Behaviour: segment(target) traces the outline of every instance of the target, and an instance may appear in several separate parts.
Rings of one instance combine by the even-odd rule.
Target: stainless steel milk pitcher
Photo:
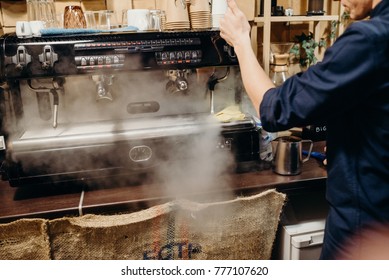
[[[278,174],[283,175],[297,175],[301,173],[303,163],[309,160],[311,152],[312,152],[313,144],[312,140],[302,140],[299,138],[291,136],[284,136],[279,138],[275,141],[276,145],[275,152],[273,160],[273,171]],[[302,151],[303,150],[303,146],[309,145],[308,153],[304,159]]]

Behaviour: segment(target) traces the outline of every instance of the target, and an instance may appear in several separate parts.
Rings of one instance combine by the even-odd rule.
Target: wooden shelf
[[[331,21],[338,20],[340,16],[336,15],[324,15],[322,16],[274,16],[270,17],[269,21],[272,22],[314,22],[327,21]],[[254,20],[255,23],[262,23],[266,22],[266,18],[264,17],[255,17]]]
[[[312,23],[310,26],[310,30],[314,35],[315,41],[319,41],[322,34],[320,33],[322,28],[321,23],[326,24],[331,21],[336,21],[340,19],[341,9],[334,15],[319,15],[307,16],[303,15],[293,16],[271,16],[271,1],[264,1],[264,15],[260,17],[254,17],[252,24],[251,40],[254,51],[258,57],[257,51],[258,47],[257,28],[263,28],[263,36],[262,40],[263,46],[263,51],[262,55],[263,59],[263,67],[266,73],[269,74],[270,68],[270,45],[271,37],[272,23],[280,22],[289,23],[307,22]],[[327,7],[327,0],[325,0],[325,7]]]

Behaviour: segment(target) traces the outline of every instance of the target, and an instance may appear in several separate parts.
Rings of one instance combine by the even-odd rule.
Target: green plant
[[[338,26],[340,23],[340,21],[334,20],[335,21],[331,21],[330,33],[328,37],[330,40],[334,40],[336,37],[336,33]]]
[[[290,53],[295,55],[298,60],[301,67],[305,68],[310,66],[316,63],[317,59],[315,53],[316,48],[327,47],[327,38],[331,41],[335,40],[336,38],[337,29],[340,24],[347,26],[350,20],[350,16],[348,12],[344,12],[341,16],[340,20],[331,21],[330,29],[326,38],[321,38],[318,43],[314,39],[314,35],[310,31],[308,35],[303,32],[301,35],[295,35],[295,44],[290,51]]]
[[[332,21],[331,22],[330,32],[328,37],[331,41],[332,40],[336,39],[336,34],[338,26],[341,24],[345,26],[347,26],[348,25],[350,20],[350,16],[348,12],[343,12],[340,18],[340,20],[336,20]]]
[[[341,16],[341,21],[344,23],[348,23],[346,22],[350,20],[350,16],[349,12],[345,12],[347,11],[343,12]]]
[[[314,39],[313,33],[311,31],[307,36],[304,32],[300,35],[295,36],[295,44],[290,51],[290,53],[295,55],[299,62],[302,67],[308,67],[316,63],[317,62],[317,58],[315,54],[315,52],[316,48],[321,47],[326,47],[326,41],[323,39],[319,39],[321,40],[317,43]]]

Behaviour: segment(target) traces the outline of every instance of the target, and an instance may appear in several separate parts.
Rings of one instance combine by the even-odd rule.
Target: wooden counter
[[[128,186],[118,186],[107,188],[73,186],[38,188],[12,188],[3,180],[0,184],[0,224],[22,218],[56,218],[64,216],[75,216],[90,213],[107,213],[132,212],[174,199],[174,197],[170,196],[156,183],[151,182]],[[220,179],[229,184],[223,184],[207,191],[194,191],[187,196],[198,201],[205,201],[221,195],[245,195],[257,193],[270,188],[275,188],[280,191],[287,191],[292,189],[321,187],[325,186],[326,176],[326,169],[318,160],[311,158],[305,163],[301,174],[294,176],[283,176],[275,174],[272,170],[267,170],[237,174],[230,174]],[[324,142],[316,142],[313,150],[323,152]]]

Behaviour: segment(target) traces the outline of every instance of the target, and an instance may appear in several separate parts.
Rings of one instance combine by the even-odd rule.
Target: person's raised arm
[[[250,26],[246,17],[243,12],[239,8],[234,0],[226,0],[228,3],[228,8],[224,18],[220,19],[220,36],[225,39],[227,43],[233,47],[238,58],[243,82],[245,89],[259,116],[259,106],[266,91],[274,87],[274,85],[268,76],[259,64],[251,46],[250,31]]]

